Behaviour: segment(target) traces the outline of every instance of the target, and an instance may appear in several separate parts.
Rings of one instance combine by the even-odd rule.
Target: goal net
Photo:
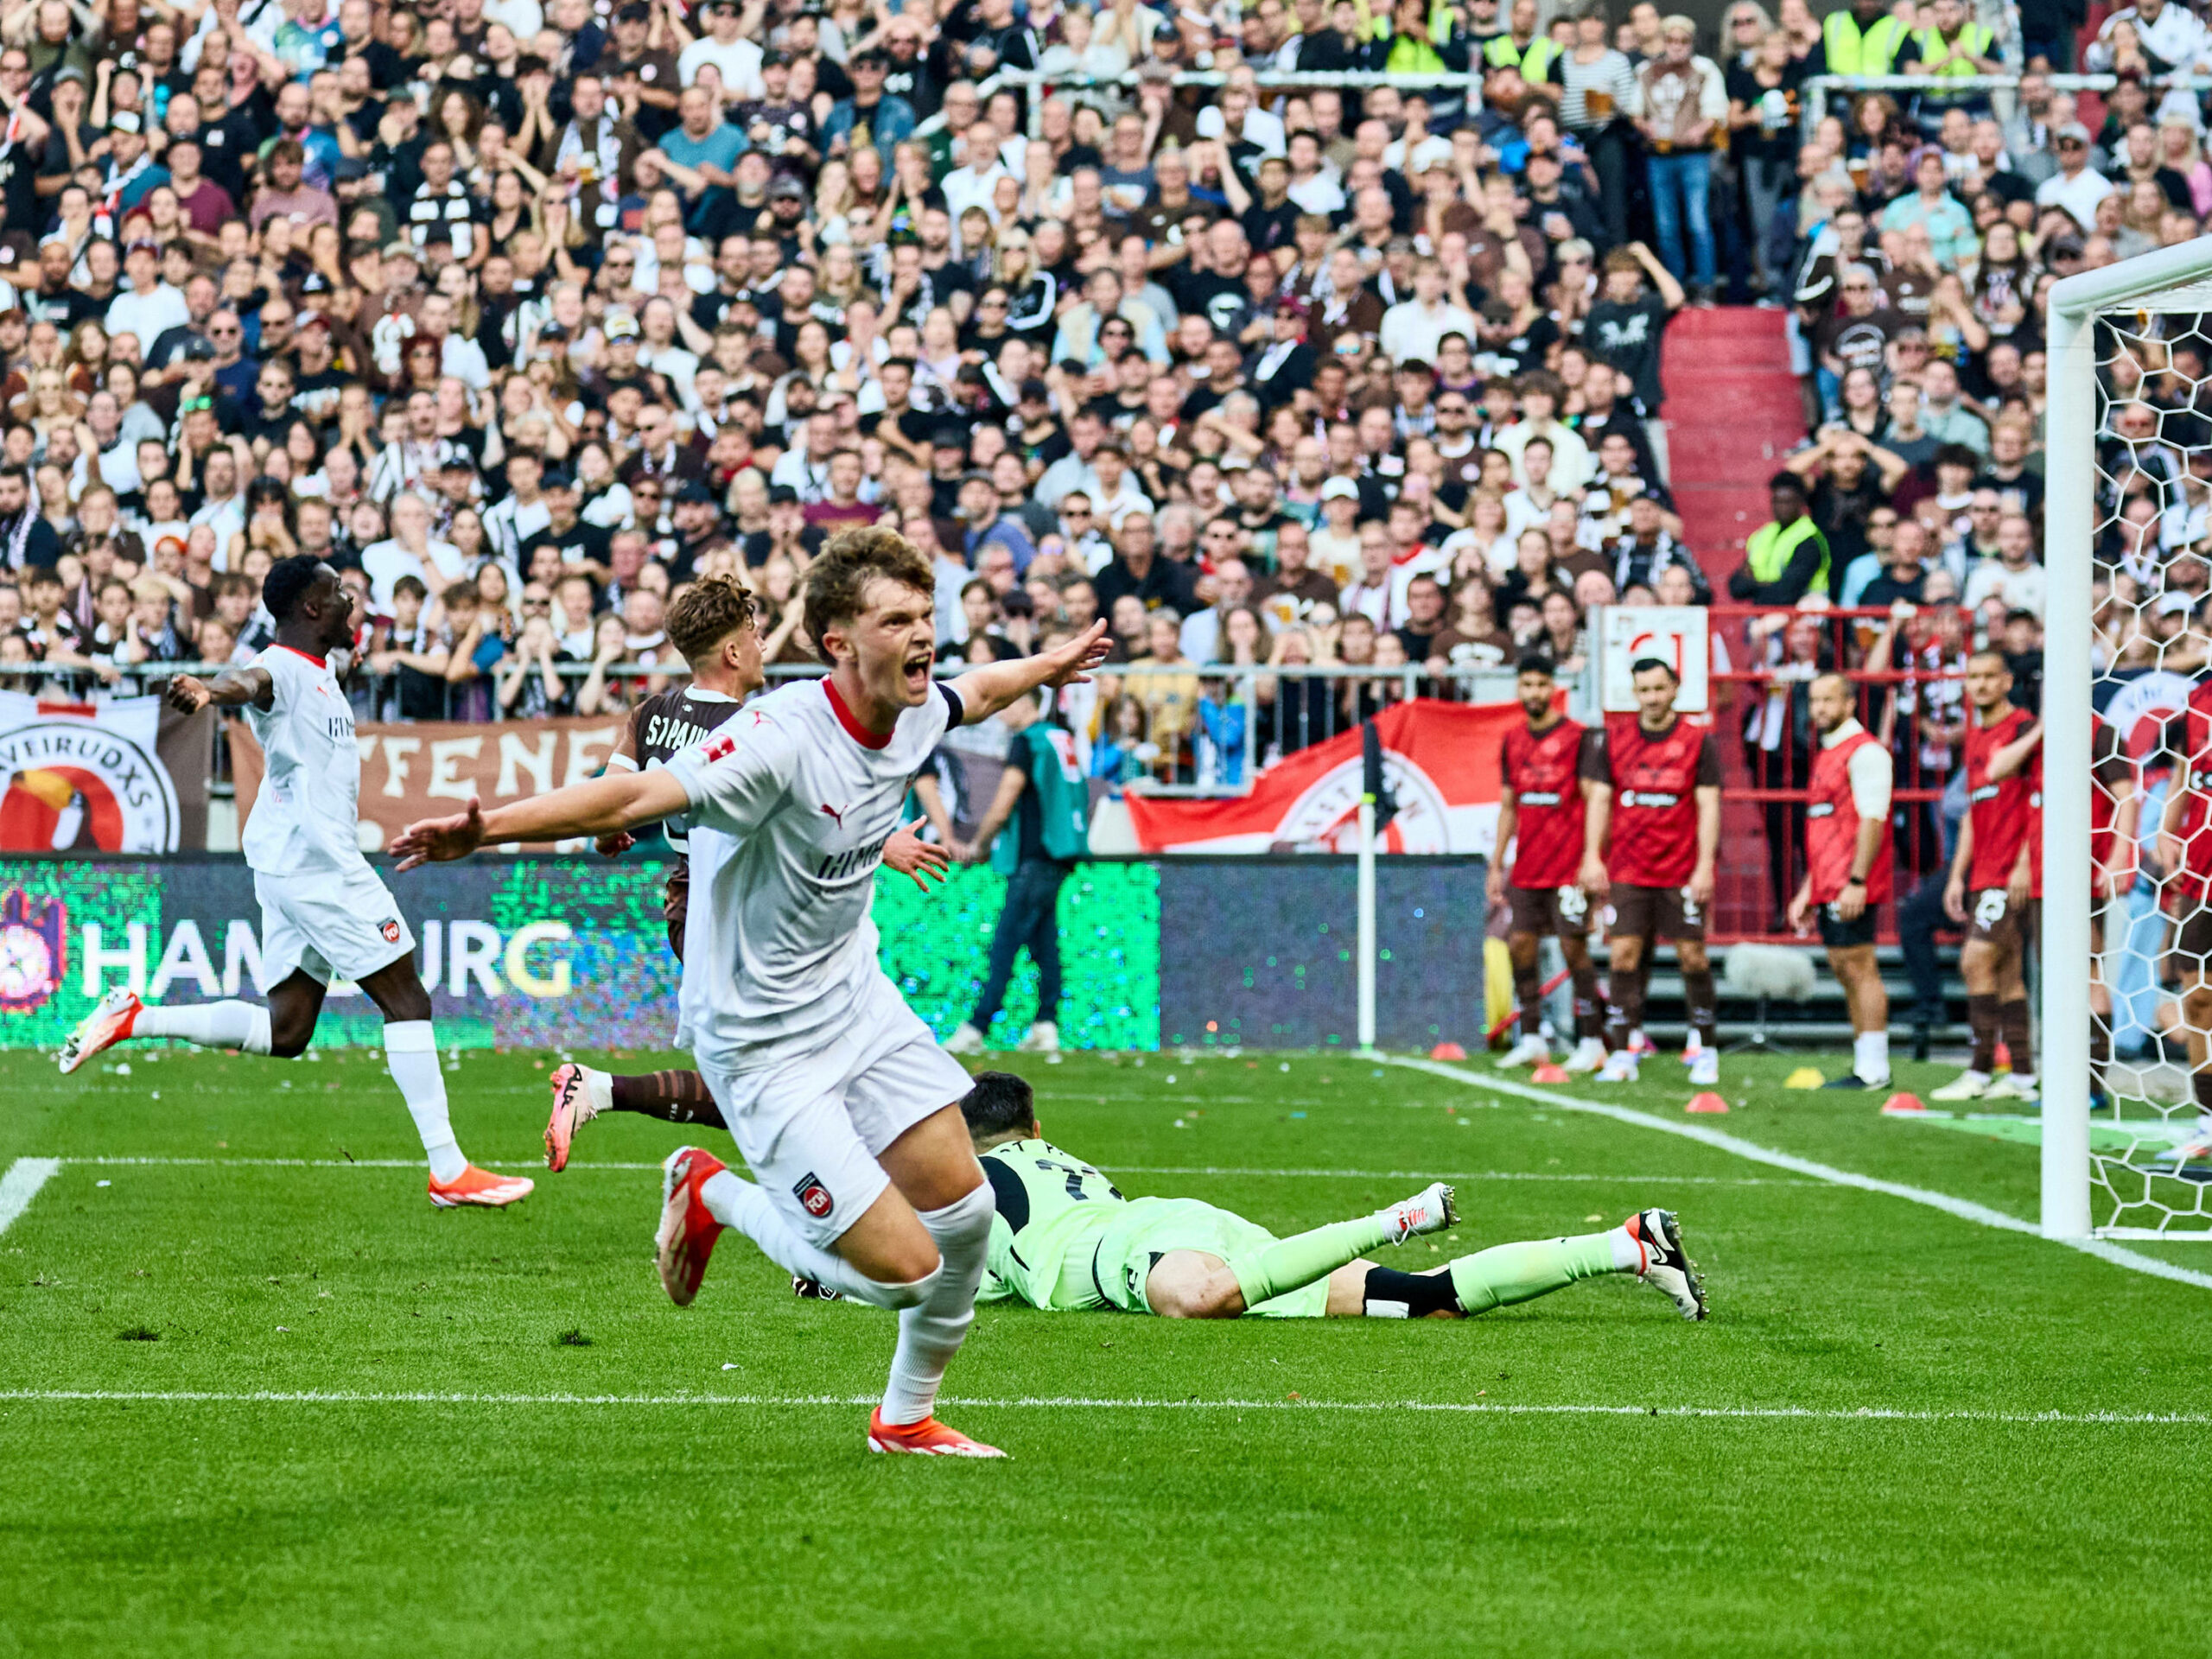
[[[2052,292],[2049,343],[2044,789],[2043,1051],[2043,1228],[2059,1236],[2212,1240],[2212,1159],[2189,1156],[2212,1107],[2212,238],[2074,277]]]

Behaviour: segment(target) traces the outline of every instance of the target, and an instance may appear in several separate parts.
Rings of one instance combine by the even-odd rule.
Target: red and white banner
[[[1500,748],[1504,733],[1525,718],[1516,703],[1471,705],[1424,700],[1394,706],[1376,716],[1387,784],[1397,800],[1397,812],[1383,836],[1382,850],[1394,853],[1491,853],[1493,849],[1501,784]],[[1259,774],[1251,794],[1239,798],[1193,801],[1128,795],[1127,806],[1138,843],[1144,852],[1224,854],[1356,850],[1357,810],[1363,787],[1363,742],[1358,728],[1298,753]]]
[[[0,852],[38,855],[54,852],[162,854],[204,845],[212,715],[177,715],[156,696],[104,698],[96,704],[41,701],[22,693],[0,691]]]

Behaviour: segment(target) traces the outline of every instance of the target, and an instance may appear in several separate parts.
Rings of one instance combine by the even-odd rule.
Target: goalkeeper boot
[[[1551,1058],[1550,1046],[1540,1034],[1522,1035],[1497,1062],[1497,1067],[1503,1069],[1548,1064]]]
[[[1640,1211],[1625,1224],[1626,1230],[1643,1253],[1637,1276],[1670,1297],[1686,1320],[1704,1320],[1708,1315],[1702,1279],[1683,1246],[1677,1217],[1663,1209],[1654,1208]]]
[[[1585,1037],[1580,1039],[1572,1055],[1564,1062],[1563,1069],[1571,1074],[1596,1073],[1606,1062],[1606,1052],[1601,1039],[1595,1037]]]
[[[1601,1083],[1631,1083],[1638,1081],[1638,1064],[1637,1057],[1631,1050],[1624,1048],[1611,1052],[1606,1058],[1601,1069],[1597,1072],[1595,1080]]]
[[[706,1181],[726,1169],[721,1161],[698,1147],[684,1147],[670,1154],[664,1163],[664,1211],[655,1237],[655,1260],[664,1289],[677,1306],[689,1306],[694,1300],[709,1259],[724,1225],[710,1213],[699,1190]]]
[[[1701,1049],[1690,1062],[1688,1081],[1694,1086],[1708,1088],[1717,1086],[1720,1082],[1718,1052],[1711,1049]]]
[[[1985,1101],[2005,1101],[2033,1103],[2040,1100],[2037,1079],[2031,1073],[2024,1076],[2016,1070],[1993,1079],[1981,1097]]]
[[[791,1279],[792,1294],[801,1300],[812,1300],[828,1302],[842,1300],[843,1293],[838,1289],[803,1275],[794,1274]]]
[[[1979,1100],[1989,1092],[1992,1082],[1989,1074],[1969,1068],[1951,1084],[1930,1092],[1929,1099],[1940,1102],[1961,1102]]]
[[[1386,1230],[1386,1242],[1394,1245],[1404,1243],[1410,1237],[1439,1231],[1459,1222],[1454,1187],[1439,1181],[1411,1198],[1395,1204],[1376,1213]]]
[[[2177,1171],[2193,1163],[2201,1165],[2212,1159],[2212,1116],[2201,1116],[2189,1136],[2173,1146],[2168,1155]]]

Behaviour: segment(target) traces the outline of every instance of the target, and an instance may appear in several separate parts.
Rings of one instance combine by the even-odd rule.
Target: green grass
[[[947,1417],[1015,1454],[1006,1465],[880,1459],[862,1451],[863,1407],[806,1402],[880,1388],[891,1322],[873,1310],[794,1302],[781,1274],[741,1239],[726,1243],[694,1309],[668,1306],[648,1260],[657,1174],[596,1166],[658,1159],[677,1132],[632,1118],[588,1128],[574,1167],[508,1214],[434,1212],[416,1169],[67,1162],[0,1242],[0,1654],[500,1654],[1367,1655],[1384,1649],[1483,1654],[2158,1654],[2201,1650],[2202,1494],[2189,1457],[2204,1424],[1998,1421],[2032,1414],[2212,1413],[2204,1351],[2212,1294],[1888,1198],[1805,1181],[1684,1140],[1352,1059],[1154,1056],[1033,1066],[1047,1135],[1114,1173],[1124,1191],[1205,1196],[1284,1231],[1373,1208],[1435,1174],[1456,1179],[1467,1218],[1445,1251],[1613,1223],[1641,1203],[1676,1207],[1710,1278],[1714,1318],[1694,1327],[1633,1281],[1605,1280],[1464,1325],[1351,1321],[1213,1324],[987,1308],[951,1377]],[[292,1065],[139,1051],[131,1072],[60,1079],[35,1055],[0,1056],[0,1168],[19,1157],[408,1159],[412,1130],[378,1064],[359,1053]],[[1782,1091],[1783,1064],[1732,1065],[1728,1118],[1698,1119],[1758,1143],[2033,1215],[2033,1148],[1878,1118],[1873,1098]],[[471,1052],[450,1077],[462,1141],[480,1161],[535,1159],[547,1060]],[[468,1400],[348,1402],[30,1399],[60,1391],[472,1395]],[[1670,1060],[1612,1098],[1673,1117],[1690,1092]],[[1805,1410],[1805,1417],[1698,1416],[1677,1408]],[[1543,1407],[1624,1407],[1618,1414],[1513,1414]]]

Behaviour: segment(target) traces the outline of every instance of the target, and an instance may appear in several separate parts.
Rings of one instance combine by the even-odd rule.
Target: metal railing
[[[1894,74],[1874,76],[1821,75],[1803,82],[1803,130],[1809,136],[1828,112],[1827,96],[1832,91],[1852,95],[1871,92],[1902,92],[1921,96],[1952,97],[1980,93],[2010,94],[2016,92],[2024,73],[2015,73],[1999,75],[1950,76]],[[2051,73],[2041,78],[2054,91],[2107,92],[2117,86],[2121,78],[2113,73]],[[2173,75],[2144,79],[2144,84],[2154,92],[2176,89],[2198,92],[2212,91],[2212,75]]]
[[[1298,71],[1247,66],[1261,89],[1293,90],[1302,87],[1366,88],[1386,86],[1403,89],[1441,87],[1465,97],[1470,114],[1482,107],[1483,63],[1478,55],[1468,73],[1399,73],[1384,71]],[[975,84],[980,100],[986,104],[995,91],[1082,92],[1136,86],[1143,78],[1135,68],[1116,76],[1103,77],[1071,72],[1000,69]],[[1217,88],[1229,84],[1230,72],[1207,70],[1177,71],[1169,84],[1176,87]],[[1041,137],[1041,99],[1031,99],[1027,111],[1027,137]],[[917,124],[912,137],[924,137],[944,129],[946,118],[941,110]]]

